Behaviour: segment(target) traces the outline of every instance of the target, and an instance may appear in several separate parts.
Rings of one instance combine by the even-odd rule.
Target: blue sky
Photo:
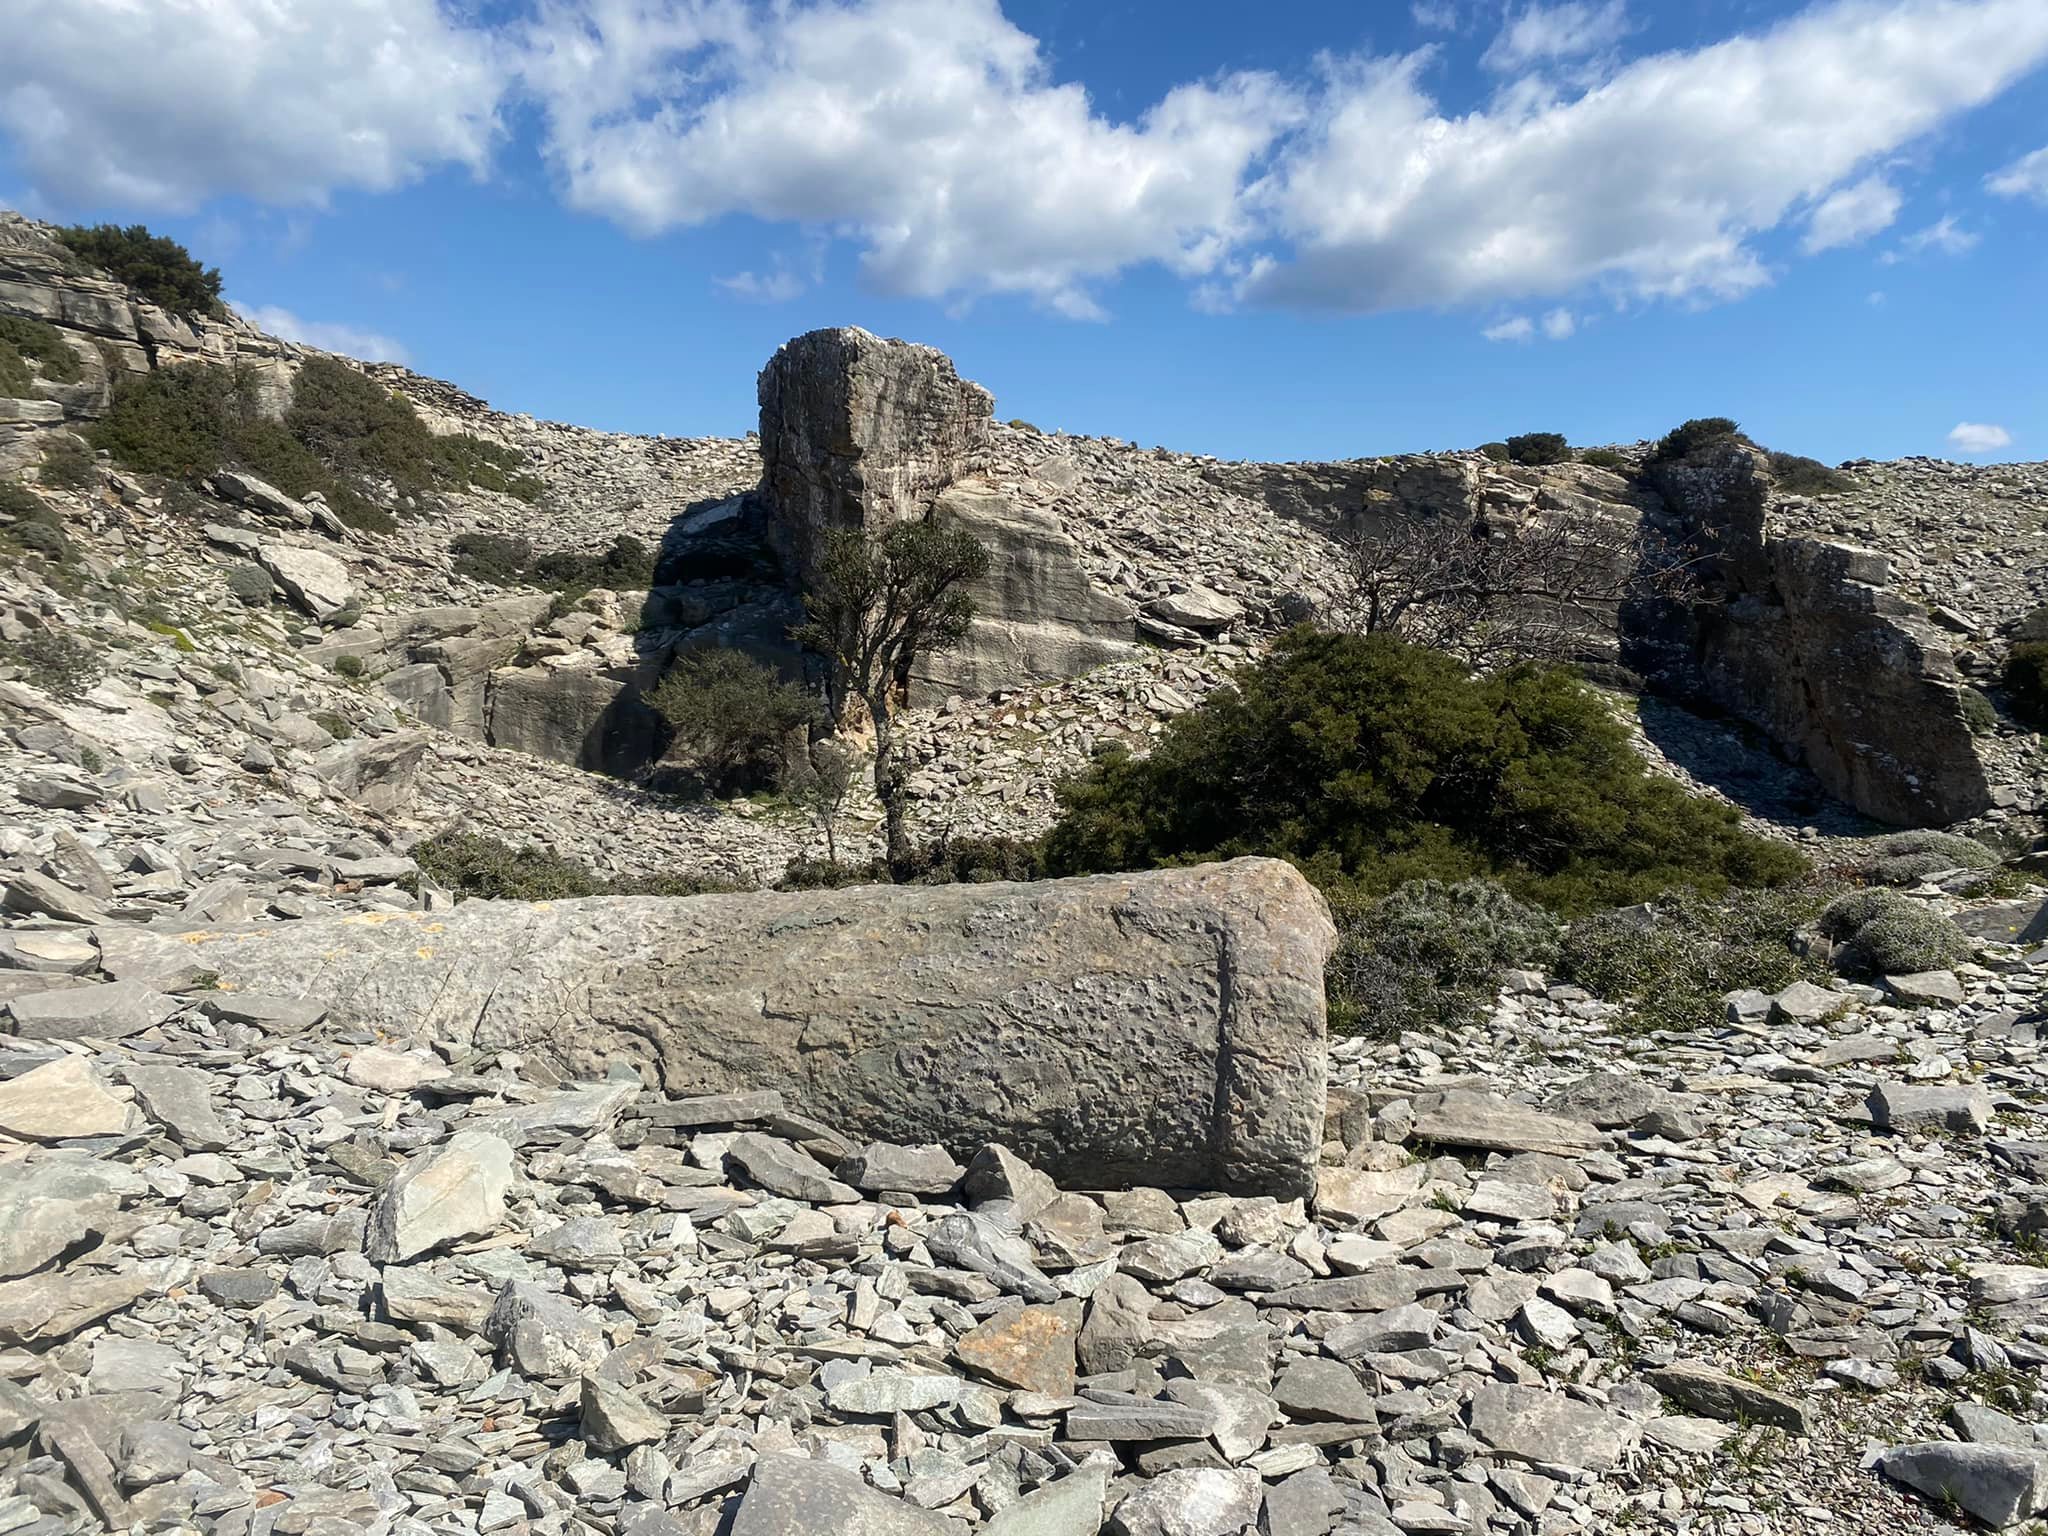
[[[1309,0],[1249,10],[1238,0],[319,0],[0,0],[0,201],[58,220],[149,222],[225,270],[229,296],[277,329],[344,350],[392,354],[513,410],[626,431],[734,434],[754,424],[753,375],[784,338],[816,326],[852,323],[941,346],[995,393],[1002,416],[1226,456],[1309,459],[1468,445],[1522,430],[1559,430],[1586,444],[1651,436],[1692,414],[1736,415],[1761,441],[1820,456],[2048,458],[2048,6],[2041,0]]]

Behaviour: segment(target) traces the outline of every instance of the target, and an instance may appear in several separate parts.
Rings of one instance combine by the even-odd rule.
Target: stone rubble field
[[[1643,1036],[1616,1007],[1517,972],[1487,1022],[1447,1036],[1335,1042],[1323,1166],[1307,1203],[1151,1189],[1066,1192],[998,1145],[960,1164],[940,1148],[851,1143],[764,1093],[669,1099],[630,1077],[567,1083],[537,1058],[402,1045],[326,1019],[326,1000],[105,980],[93,934],[54,911],[65,885],[23,868],[7,877],[0,955],[11,1031],[0,1059],[0,1428],[8,1485],[0,1531],[693,1533],[994,1532],[1004,1536],[1310,1536],[1442,1532],[1905,1530],[1945,1525],[1951,1508],[2003,1527],[2048,1503],[2048,1451],[2035,1436],[2036,1372],[2048,1362],[2047,1141],[2037,1140],[2045,950],[1989,942],[1957,972],[1732,999],[1723,1027]],[[1986,910],[1972,926],[2006,938],[2028,908]],[[75,883],[95,856],[65,845]]]

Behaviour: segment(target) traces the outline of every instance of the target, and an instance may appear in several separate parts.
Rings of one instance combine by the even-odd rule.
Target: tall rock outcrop
[[[856,527],[877,535],[899,521],[932,518],[965,529],[990,548],[992,569],[972,590],[977,615],[965,643],[951,652],[917,658],[909,683],[913,705],[1062,680],[1136,655],[1135,606],[1093,584],[1057,514],[1022,487],[982,476],[993,398],[936,349],[846,328],[808,333],[784,344],[759,377],[762,482],[757,512],[790,580],[799,590],[811,584],[827,532]]]
[[[1990,780],[1964,712],[1963,687],[1949,643],[1919,607],[1889,590],[1889,559],[1879,552],[1818,538],[1777,536],[1771,524],[1772,483],[1765,454],[1744,442],[1732,440],[1648,469],[1682,536],[1705,557],[1703,590],[1689,602],[1654,602],[1628,615],[1625,645],[1629,662],[1662,687],[1754,723],[1812,771],[1829,791],[1876,819],[1898,825],[1943,825],[1975,816],[1991,806]]]
[[[797,1108],[855,1137],[943,1144],[962,1161],[995,1140],[1060,1179],[1089,1187],[1126,1183],[1298,1196],[1313,1192],[1323,1129],[1326,1057],[1323,969],[1335,935],[1322,900],[1291,865],[1253,858],[1197,868],[1024,884],[883,887],[677,899],[605,898],[549,903],[469,902],[442,913],[384,913],[181,934],[141,928],[98,929],[109,968],[140,980],[210,970],[236,992],[318,998],[340,1020],[404,1037],[534,1053],[584,1077],[632,1063],[674,1095],[776,1088]]]
[[[771,508],[770,535],[792,576],[808,582],[828,531],[855,527],[878,533],[897,521],[927,516],[939,491],[976,468],[987,437],[993,402],[988,390],[960,378],[952,361],[934,348],[876,336],[851,327],[805,333],[782,346],[762,371],[758,383],[764,494]]]

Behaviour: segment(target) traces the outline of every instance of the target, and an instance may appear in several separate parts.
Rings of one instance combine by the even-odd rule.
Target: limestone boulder
[[[771,537],[791,574],[803,583],[811,576],[826,533],[835,529],[883,530],[897,521],[926,516],[937,493],[975,468],[987,441],[993,401],[986,389],[960,378],[951,360],[935,349],[899,340],[884,340],[856,327],[814,331],[793,339],[776,352],[758,379],[764,495],[773,510]]]
[[[278,543],[265,543],[258,548],[256,559],[298,607],[318,620],[324,620],[342,611],[355,598],[355,590],[344,563],[321,551]]]
[[[991,551],[990,571],[967,590],[976,612],[964,643],[951,651],[917,656],[912,665],[910,698],[913,705],[942,702],[948,695],[981,696],[994,691],[1060,681],[1138,655],[1131,603],[1094,585],[1082,565],[1079,548],[1053,512],[985,481],[969,480],[948,488],[934,500],[933,518],[969,533]]]
[[[605,898],[549,903],[465,903],[448,912],[302,921],[180,935],[128,934],[123,963],[128,974],[206,966],[237,991],[327,998],[341,1021],[403,1037],[535,1053],[575,1076],[597,1078],[624,1062],[677,1096],[779,1088],[793,1107],[859,1140],[941,1144],[963,1163],[994,1141],[1063,1182],[1205,1188],[1288,1197],[1310,1194],[1322,1134],[1326,1062],[1323,968],[1335,935],[1321,897],[1286,863],[1248,858],[1221,865],[1019,885],[910,886],[686,898]]]

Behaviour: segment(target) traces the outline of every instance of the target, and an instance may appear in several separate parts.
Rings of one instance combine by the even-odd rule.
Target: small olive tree
[[[794,732],[809,725],[816,715],[815,703],[802,688],[782,680],[771,668],[737,650],[713,649],[685,654],[650,694],[647,701],[661,716],[711,792],[720,796],[747,792],[784,775],[786,744]]]
[[[809,743],[808,750],[800,759],[793,754],[783,787],[788,798],[808,813],[825,837],[828,863],[838,865],[836,835],[838,820],[858,774],[858,757],[850,747],[829,737]]]
[[[966,531],[925,521],[905,521],[876,536],[858,528],[828,533],[812,589],[804,598],[808,621],[791,631],[794,639],[824,657],[829,665],[831,702],[835,719],[851,696],[865,705],[875,731],[874,786],[884,809],[888,858],[892,868],[904,868],[912,854],[907,824],[907,776],[898,757],[893,731],[898,692],[914,655],[952,649],[964,639],[975,610],[966,586],[988,572],[990,551]]]

